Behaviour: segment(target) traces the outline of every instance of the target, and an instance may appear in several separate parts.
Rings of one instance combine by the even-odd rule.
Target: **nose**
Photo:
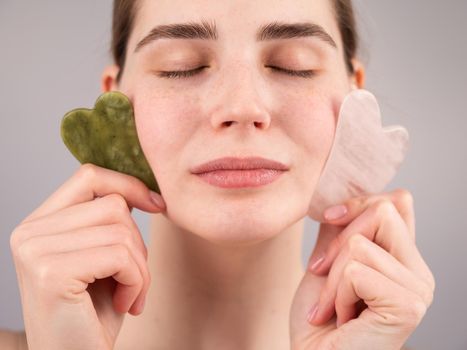
[[[220,77],[211,94],[214,104],[211,110],[211,123],[213,128],[217,130],[229,128],[244,129],[266,129],[269,127],[271,120],[266,104],[265,99],[261,97],[259,91],[260,77],[253,72],[254,67],[237,67],[229,72],[219,72]]]

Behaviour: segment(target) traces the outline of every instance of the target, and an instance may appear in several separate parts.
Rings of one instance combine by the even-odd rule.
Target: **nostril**
[[[222,123],[224,124],[223,125],[227,127],[231,126],[234,122],[235,121],[226,121]],[[254,126],[257,128],[262,128],[263,124],[262,122],[254,122]]]

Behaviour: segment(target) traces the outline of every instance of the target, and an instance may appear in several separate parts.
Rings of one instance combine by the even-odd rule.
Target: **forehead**
[[[204,19],[214,20],[219,34],[219,40],[254,40],[259,26],[276,21],[289,22],[313,22],[323,27],[334,39],[339,46],[340,37],[332,6],[331,0],[139,0],[139,7],[133,29],[130,47],[135,47],[137,42],[151,30],[155,25],[188,22],[199,22]]]

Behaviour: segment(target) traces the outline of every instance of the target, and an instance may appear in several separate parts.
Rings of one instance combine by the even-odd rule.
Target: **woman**
[[[328,220],[320,225],[317,241],[305,272],[301,264],[301,247],[304,219],[332,144],[339,105],[353,86],[364,87],[364,69],[356,57],[357,39],[351,3],[343,0],[247,1],[182,1],[115,0],[112,41],[115,64],[105,68],[102,79],[102,91],[120,90],[132,99],[140,143],[157,179],[163,197],[151,192],[137,178],[87,164],[80,169],[15,229],[10,239],[20,287],[27,340],[29,349],[400,349],[423,317],[433,298],[434,278],[415,245],[415,223],[411,193],[406,190],[356,198],[328,210]],[[147,249],[130,212],[134,207],[152,214],[149,245]],[[218,165],[218,172],[199,165],[230,156]],[[263,170],[238,172],[239,168],[249,165]],[[258,163],[258,157],[271,161]],[[242,158],[234,163],[230,157]]]

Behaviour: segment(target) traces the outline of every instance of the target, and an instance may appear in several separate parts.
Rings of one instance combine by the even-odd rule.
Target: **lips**
[[[273,160],[260,157],[251,157],[243,158],[229,157],[225,157],[208,162],[197,166],[190,170],[194,174],[200,174],[207,173],[215,171],[224,170],[246,170],[265,169],[281,171],[285,171],[289,170],[288,166],[282,163]]]

